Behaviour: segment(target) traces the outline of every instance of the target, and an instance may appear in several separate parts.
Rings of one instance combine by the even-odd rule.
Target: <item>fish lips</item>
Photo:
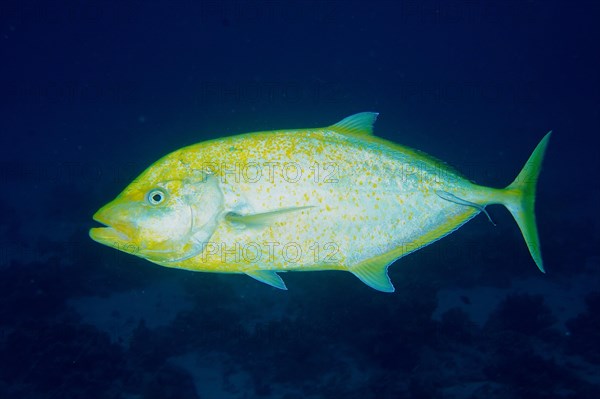
[[[107,207],[103,207],[92,216],[94,220],[104,225],[106,227],[96,227],[90,229],[89,234],[93,240],[106,245],[115,246],[129,245],[133,244],[132,240],[129,234],[126,234],[130,227],[123,223],[115,222],[113,218],[109,217],[112,209]]]

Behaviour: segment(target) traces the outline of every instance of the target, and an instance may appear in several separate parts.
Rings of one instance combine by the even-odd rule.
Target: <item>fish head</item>
[[[151,173],[145,172],[112,201],[105,205],[94,214],[93,219],[106,226],[90,229],[90,237],[98,242],[157,263],[174,262],[188,259],[200,253],[216,229],[223,207],[223,196],[216,177],[203,173],[158,173],[154,169]]]

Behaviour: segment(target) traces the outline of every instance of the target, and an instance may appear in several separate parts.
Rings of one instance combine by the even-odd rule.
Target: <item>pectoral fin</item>
[[[254,271],[248,271],[244,273],[249,276],[261,282],[272,286],[273,287],[283,290],[288,290],[284,282],[281,278],[275,271],[269,270],[256,270]]]
[[[284,208],[273,211],[251,214],[242,215],[235,212],[230,212],[225,215],[225,220],[231,223],[244,225],[246,227],[262,227],[270,225],[291,213],[315,207],[313,206],[303,206],[301,207],[296,207]]]

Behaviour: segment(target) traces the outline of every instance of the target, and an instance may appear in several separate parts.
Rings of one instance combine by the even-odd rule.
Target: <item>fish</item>
[[[389,293],[395,290],[388,273],[389,266],[397,260],[434,242],[453,232],[480,213],[487,215],[486,206],[496,204],[504,205],[516,221],[534,262],[541,272],[545,272],[534,211],[538,177],[552,130],[543,137],[513,182],[504,188],[493,188],[476,184],[445,163],[418,150],[403,146],[374,135],[372,130],[379,113],[362,111],[328,127],[266,131],[217,138],[181,148],[159,159],[136,178],[114,199],[98,210],[92,218],[103,227],[92,227],[89,236],[97,242],[165,267],[203,272],[244,274],[278,289],[287,290],[279,272],[336,270],[350,272],[372,289]]]

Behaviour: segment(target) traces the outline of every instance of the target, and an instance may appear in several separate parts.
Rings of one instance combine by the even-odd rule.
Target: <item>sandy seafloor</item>
[[[600,97],[599,8],[596,2],[317,2],[107,2],[95,4],[73,1],[57,5],[41,2],[8,2],[0,8],[0,204],[0,398],[118,398],[131,399],[468,398],[599,398],[600,394],[600,157],[599,147]],[[547,273],[538,272],[510,215],[501,206],[489,206],[496,228],[482,214],[451,235],[395,263],[389,270],[397,292],[385,295],[371,289],[347,272],[283,273],[289,291],[282,292],[242,275],[219,275],[169,270],[90,241],[93,212],[111,199],[150,164],[168,152],[199,141],[248,131],[327,125],[359,111],[380,111],[375,134],[437,156],[479,183],[500,187],[511,181],[545,132],[554,130],[539,183],[537,217]]]

